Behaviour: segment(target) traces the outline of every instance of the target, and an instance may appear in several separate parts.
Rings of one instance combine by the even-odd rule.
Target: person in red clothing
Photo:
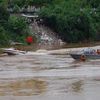
[[[33,42],[33,38],[29,36],[28,35],[27,40],[28,45],[32,44]]]

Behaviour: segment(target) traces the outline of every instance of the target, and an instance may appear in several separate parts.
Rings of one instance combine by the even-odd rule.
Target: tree
[[[5,23],[6,25],[10,15],[8,11],[7,13],[6,7],[2,4],[4,3],[0,3],[0,25],[5,26]]]
[[[91,13],[92,7],[90,6],[83,6],[80,1],[81,0],[66,0],[65,2],[65,0],[57,4],[54,4],[51,8],[51,5],[42,9],[39,14],[40,17],[44,19],[49,26],[53,28],[64,41],[70,43],[74,43],[88,41],[92,41],[96,40],[98,36],[96,28],[94,23],[93,22],[93,16],[92,18]],[[96,17],[99,21],[99,16],[98,18]]]
[[[13,9],[14,14],[15,13],[19,13],[20,11],[20,7],[17,5],[15,5]]]
[[[17,41],[19,41],[23,42],[26,38],[27,34],[28,34],[29,30],[28,26],[25,20],[23,19],[25,18],[11,17],[10,18],[8,21],[8,31],[10,32],[8,32],[11,38]]]
[[[9,43],[8,38],[7,38],[5,29],[2,27],[0,27],[0,46],[5,46],[9,45]]]

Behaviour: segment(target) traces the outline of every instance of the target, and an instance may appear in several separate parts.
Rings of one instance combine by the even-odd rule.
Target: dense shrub
[[[85,1],[81,3],[80,0],[76,1],[75,0],[71,0],[69,1],[64,1],[57,4],[52,5],[52,6],[45,7],[39,12],[39,16],[45,20],[46,24],[47,25],[54,29],[58,34],[65,42],[72,43],[82,42],[91,41],[95,41],[97,40],[99,35],[98,31],[100,30],[100,12],[98,11],[99,9],[99,5],[97,9],[96,7],[94,12],[94,9],[89,5],[88,4],[86,0],[86,3]],[[83,5],[85,2],[86,4],[85,4],[83,8]]]
[[[0,27],[0,46],[8,46],[9,44],[9,39],[7,38],[5,29],[2,27]]]

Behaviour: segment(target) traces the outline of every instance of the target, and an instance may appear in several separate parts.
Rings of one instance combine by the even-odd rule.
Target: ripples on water
[[[0,95],[2,96],[32,96],[33,98],[29,97],[31,98],[25,98],[29,100],[39,100],[52,100],[50,99],[65,100],[66,98],[69,100],[94,100],[96,97],[97,99],[96,100],[99,100],[100,96],[99,97],[100,89],[100,60],[94,60],[82,62],[83,61],[77,61],[73,60],[70,56],[65,54],[65,55],[58,54],[53,55],[45,53],[28,52],[26,55],[8,56],[7,55],[5,56],[0,57]],[[22,100],[26,100],[24,97],[20,99]],[[18,100],[20,97],[14,99]],[[12,97],[13,100],[14,97]]]

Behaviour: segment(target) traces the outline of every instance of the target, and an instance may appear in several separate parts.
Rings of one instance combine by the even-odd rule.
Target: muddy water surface
[[[81,61],[76,61],[66,54],[58,54],[64,51],[61,49],[59,49],[57,54],[47,53],[49,52],[43,53],[38,53],[29,51],[28,53],[24,55],[8,56],[9,55],[0,56],[0,100],[41,100],[55,100],[53,99],[62,100],[67,100],[65,99],[72,100],[99,100],[100,98],[100,60],[91,60],[83,62]]]

